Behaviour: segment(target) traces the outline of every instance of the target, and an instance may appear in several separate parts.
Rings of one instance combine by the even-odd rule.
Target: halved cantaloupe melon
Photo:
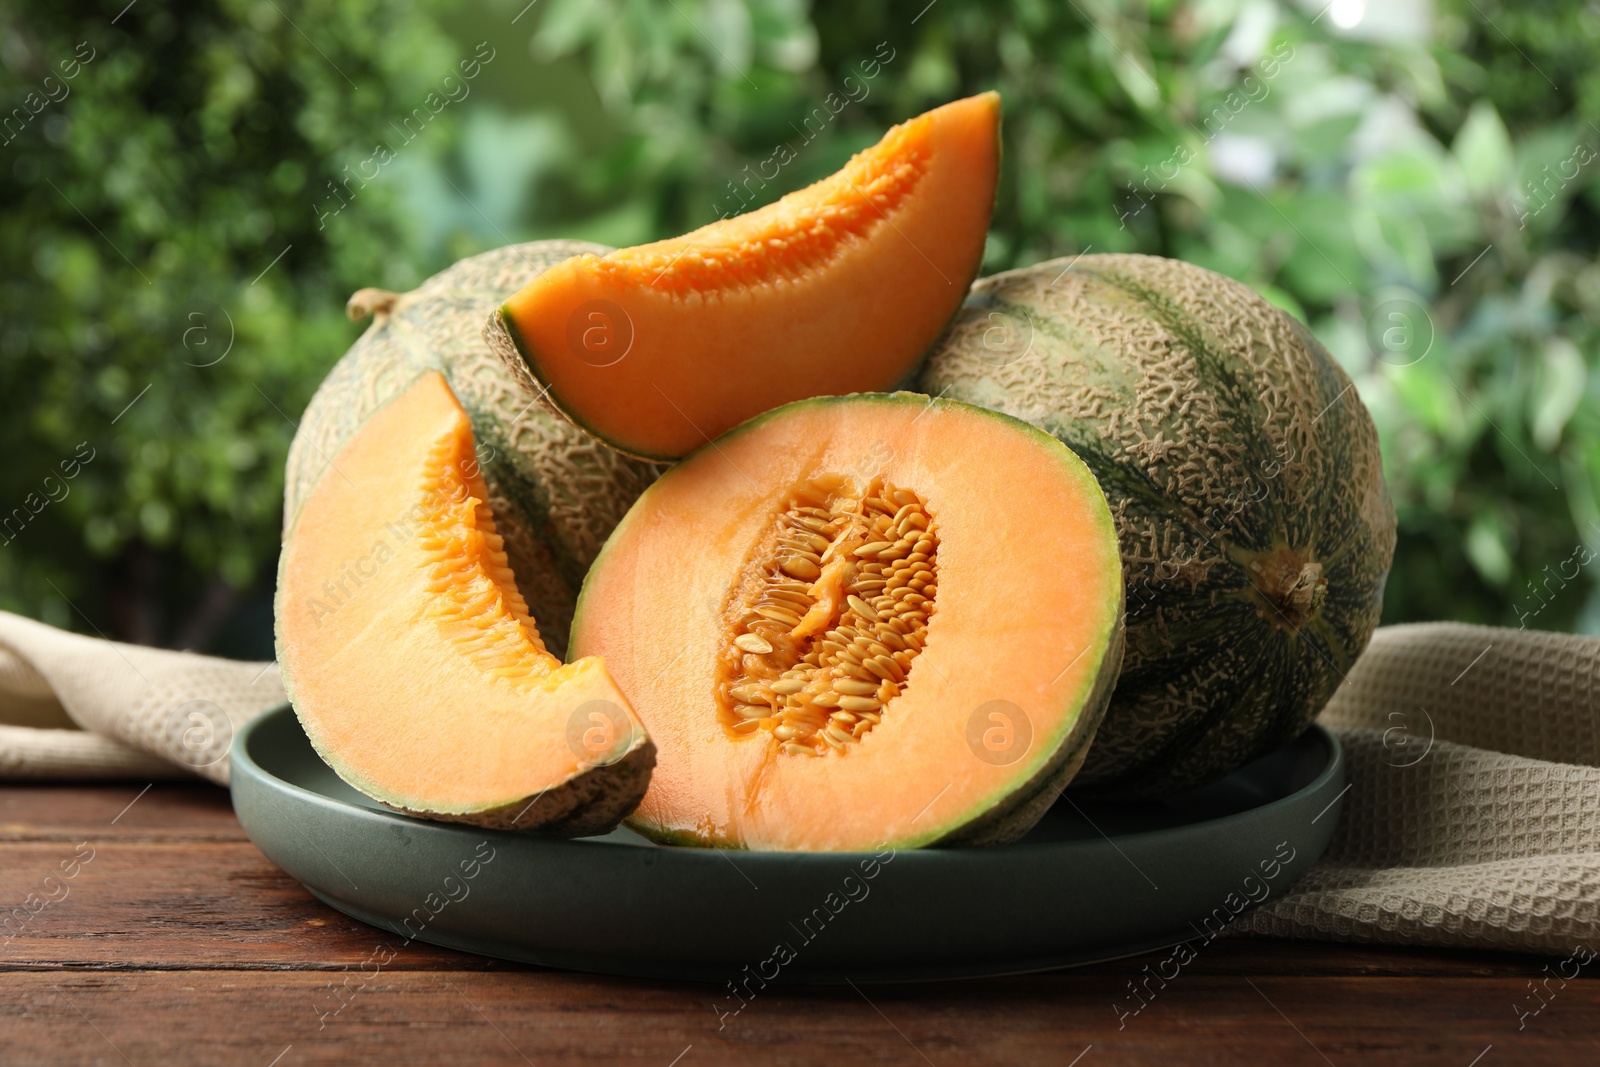
[[[1016,419],[963,404],[898,392],[796,402],[751,421],[671,469],[641,496],[608,541],[584,583],[572,632],[573,654],[602,655],[661,750],[648,793],[628,825],[664,842],[782,850],[841,850],[1013,841],[1034,824],[1078,767],[1103,713],[1120,666],[1122,582],[1113,518],[1093,475],[1063,444]]]
[[[365,422],[326,468],[285,536],[276,602],[277,648],[284,682],[300,720],[317,752],[347,782],[390,807],[436,819],[576,835],[607,830],[636,805],[648,782],[655,750],[630,705],[597,657],[562,664],[546,652],[515,583],[487,504],[468,417],[440,374],[429,371]]]
[[[524,366],[553,407],[620,451],[648,459],[678,458],[748,418],[787,402],[812,396],[895,387],[912,370],[958,308],[980,263],[995,196],[999,159],[999,96],[991,92],[945,105],[890,130],[878,145],[859,154],[835,175],[749,214],[717,222],[679,238],[610,253],[575,257],[540,274],[497,310],[485,331],[492,347],[519,370]]]

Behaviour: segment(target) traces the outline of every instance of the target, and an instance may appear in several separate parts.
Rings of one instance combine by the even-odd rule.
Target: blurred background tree
[[[131,639],[265,656],[283,454],[304,400],[359,330],[340,317],[343,298],[365,284],[404,288],[458,257],[513,240],[569,235],[621,245],[664,237],[770,200],[828,174],[893,123],[958,95],[993,87],[1004,94],[1006,158],[986,271],[1084,252],[1137,251],[1182,257],[1244,281],[1308,323],[1347,368],[1378,423],[1402,529],[1384,620],[1442,618],[1600,632],[1600,358],[1600,126],[1600,12],[1567,2],[1198,0],[845,3],[834,0],[500,0],[476,6],[218,0],[169,6],[108,4],[0,14],[0,105],[19,105],[84,41],[97,55],[0,150],[0,386],[1,505],[17,507],[86,440],[96,457],[10,541],[0,533],[0,607]],[[395,127],[484,43],[493,54],[477,78],[344,205],[327,186],[396,138]],[[783,144],[796,156],[765,186],[745,180]]]

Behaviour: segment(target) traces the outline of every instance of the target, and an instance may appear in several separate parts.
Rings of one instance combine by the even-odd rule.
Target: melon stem
[[[347,318],[354,323],[375,315],[388,315],[402,294],[378,288],[367,287],[359,290],[352,295],[347,302],[346,309]]]
[[[1251,563],[1249,569],[1255,577],[1253,584],[1257,593],[1266,603],[1262,615],[1282,628],[1298,631],[1317,615],[1326,599],[1328,583],[1321,563],[1303,558],[1300,553],[1280,547]]]

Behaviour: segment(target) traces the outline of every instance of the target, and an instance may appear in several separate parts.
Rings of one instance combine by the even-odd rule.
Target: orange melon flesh
[[[317,482],[285,540],[276,607],[280,666],[301,724],[320,755],[346,782],[393,807],[435,817],[530,829],[551,821],[614,823],[631,804],[617,799],[597,820],[578,810],[577,780],[645,754],[650,744],[625,698],[598,657],[563,665],[546,652],[506,562],[476,463],[470,421],[441,375],[429,372],[363,424]]]
[[[995,195],[999,161],[999,96],[990,92],[943,106],[891,129],[877,146],[859,153],[837,174],[745,215],[713,223],[685,236],[599,256],[579,256],[542,273],[503,305],[488,330],[506,358],[523,361],[554,407],[622,452],[649,459],[676,459],[757,413],[805,397],[894,387],[911,371],[958,308],[979,266]]]
[[[1074,455],[1052,438],[1005,415],[910,394],[881,394],[797,402],[750,422],[667,472],[644,494],[610,538],[584,584],[573,629],[573,654],[603,655],[658,745],[659,759],[647,795],[628,825],[660,841],[758,849],[835,851],[1013,839],[1038,817],[1081,760],[1108,698],[1121,659],[1121,571],[1111,515],[1094,477]],[[719,684],[736,664],[754,662],[739,649],[816,640],[817,622],[801,601],[766,625],[750,591],[806,584],[773,571],[773,561],[809,578],[823,615],[838,609],[836,556],[810,560],[771,551],[799,488],[821,483],[844,483],[843,501],[891,486],[927,516],[937,589],[927,587],[925,642],[904,671],[904,683],[859,738],[810,753],[784,747],[767,719],[746,730]],[[1032,741],[1001,760],[982,757],[987,732],[998,725],[983,708],[1020,708]],[[858,545],[852,566],[873,560],[883,541]]]

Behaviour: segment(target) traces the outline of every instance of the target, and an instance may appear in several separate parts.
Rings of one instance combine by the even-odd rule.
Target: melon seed
[[[820,567],[809,559],[796,555],[784,559],[780,564],[782,571],[796,578],[808,581],[815,581],[821,574]]]
[[[858,614],[875,623],[880,621],[880,617],[874,609],[858,596],[851,594],[846,599],[850,607]]]
[[[868,660],[864,660],[862,665],[880,678],[886,681],[891,681],[895,680],[892,672],[877,659],[875,658]]]
[[[755,633],[744,633],[735,638],[734,645],[744,651],[757,654],[766,654],[772,652],[772,645],[767,641]]]
[[[778,607],[769,605],[756,608],[757,613],[772,620],[784,623],[791,627],[798,625],[799,619],[798,615]]]
[[[844,660],[834,666],[843,674],[839,676],[848,676],[864,682],[873,682],[876,676],[864,666],[859,658]]]
[[[906,650],[907,646],[905,641],[901,634],[888,623],[878,629],[875,636],[880,642],[888,647],[893,651],[897,652]]]

